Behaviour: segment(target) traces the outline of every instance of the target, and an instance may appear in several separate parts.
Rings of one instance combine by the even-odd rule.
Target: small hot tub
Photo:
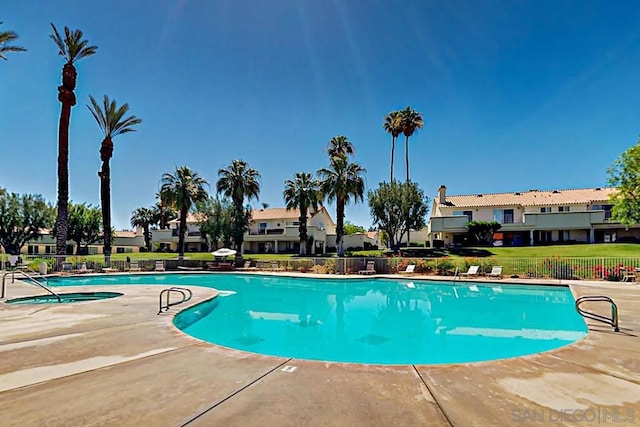
[[[79,293],[68,293],[58,294],[60,299],[54,295],[49,295],[51,294],[16,298],[8,300],[5,303],[12,304],[47,304],[70,303],[108,299],[124,295],[122,293],[112,292],[81,292]]]

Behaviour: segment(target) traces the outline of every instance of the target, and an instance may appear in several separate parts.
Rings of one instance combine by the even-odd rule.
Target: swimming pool
[[[163,275],[100,276],[49,280],[51,285],[124,284],[199,285],[221,290],[220,297],[182,311],[174,319],[175,325],[184,332],[202,340],[231,348],[268,355],[326,361],[378,364],[433,364],[475,362],[527,355],[562,347],[583,338],[587,331],[586,324],[574,309],[574,298],[568,288],[463,282],[450,283],[383,279],[317,279],[254,275],[173,274]]]

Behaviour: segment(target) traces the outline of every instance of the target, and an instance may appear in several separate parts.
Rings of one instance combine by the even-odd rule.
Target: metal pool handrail
[[[613,300],[610,297],[602,295],[594,295],[592,296],[585,296],[577,298],[575,305],[577,312],[584,317],[601,322],[605,323],[613,327],[615,332],[619,332],[618,319],[618,313],[617,306]],[[607,302],[611,304],[611,318],[595,313],[590,312],[580,308],[580,304],[585,302]]]
[[[45,290],[49,293],[57,298],[59,303],[61,302],[61,298],[58,294],[42,283],[36,278],[28,274],[22,270],[11,270],[13,271],[8,271],[3,274],[2,283],[2,287],[0,293],[0,298],[5,298],[5,279],[8,274],[12,274],[12,276],[15,280],[15,272],[21,274],[27,278],[37,286]],[[46,281],[45,277],[38,275],[42,278]]]
[[[172,306],[178,305],[190,300],[192,297],[192,292],[190,289],[179,287],[172,287],[164,289],[160,292],[159,299],[159,308],[158,315],[167,310]],[[182,297],[181,301],[174,302],[170,302],[170,296],[172,292],[179,293]],[[163,297],[166,293],[166,304],[163,304]]]

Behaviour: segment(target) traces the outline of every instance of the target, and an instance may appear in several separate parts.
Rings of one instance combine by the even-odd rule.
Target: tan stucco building
[[[494,236],[494,244],[508,246],[533,245],[559,243],[602,243],[637,239],[640,235],[640,226],[627,227],[611,219],[612,204],[609,200],[616,189],[606,187],[541,191],[537,190],[503,193],[485,193],[465,195],[447,195],[446,187],[442,185],[433,201],[431,215],[427,228],[430,243],[440,240],[446,245],[465,244],[467,235],[466,224],[470,221],[498,221],[503,226]]]

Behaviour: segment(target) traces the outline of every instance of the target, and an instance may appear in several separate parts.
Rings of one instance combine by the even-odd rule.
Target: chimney
[[[438,190],[438,201],[440,205],[446,204],[446,187],[445,185],[441,185]]]

